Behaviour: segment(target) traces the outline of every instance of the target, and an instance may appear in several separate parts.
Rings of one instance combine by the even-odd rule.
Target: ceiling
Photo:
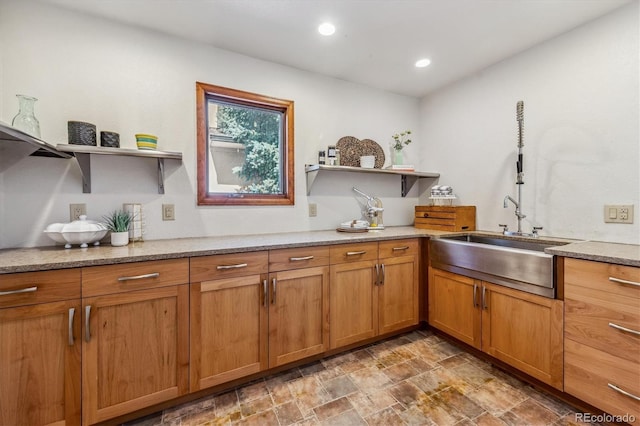
[[[472,74],[506,58],[605,14],[634,0],[181,0],[43,0],[60,6],[200,42],[253,57],[413,97],[421,97],[440,87]],[[318,24],[331,20],[338,29],[332,37],[321,36],[317,31]],[[422,69],[414,68],[415,61],[424,57],[431,59],[432,65]]]

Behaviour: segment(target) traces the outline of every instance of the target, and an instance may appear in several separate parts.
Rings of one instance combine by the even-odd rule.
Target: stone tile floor
[[[127,426],[171,425],[176,426],[223,425],[384,425],[582,425],[576,420],[574,408],[540,391],[460,349],[429,331],[417,331],[319,361],[253,382],[239,388],[168,409],[150,416],[127,423]]]

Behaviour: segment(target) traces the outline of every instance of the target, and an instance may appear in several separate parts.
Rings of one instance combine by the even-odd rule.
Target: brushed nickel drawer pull
[[[90,328],[91,305],[87,305],[85,308],[85,340],[87,343],[90,342],[91,337]]]
[[[640,401],[640,397],[632,394],[620,388],[613,384],[609,383],[608,382],[608,387],[609,387],[617,392],[621,393],[622,394],[638,401]]]
[[[33,292],[37,291],[38,287],[34,285],[34,287],[25,288],[23,289],[6,291],[0,292],[0,296],[16,294],[19,294]]]
[[[621,279],[613,277],[609,277],[609,281],[616,282],[616,283],[632,285],[636,286],[640,286],[640,283]]]
[[[483,284],[482,291],[482,309],[485,310],[487,309],[486,300],[486,288]]]
[[[366,251],[353,251],[351,252],[346,252],[346,256],[350,256],[361,255],[366,254]]]
[[[476,308],[477,306],[476,299],[477,301],[477,283],[474,282],[473,291],[473,307]]]
[[[228,265],[220,265],[215,268],[218,270],[225,270],[230,269],[243,268],[248,266],[248,264],[246,263],[240,263],[242,264]]]
[[[119,282],[135,280],[143,279],[148,278],[154,278],[159,277],[160,274],[156,272],[157,273],[152,273],[134,276],[130,276],[120,277],[118,279]]]
[[[632,333],[633,334],[640,335],[640,331],[635,330],[631,329],[618,325],[614,323],[609,323],[608,325],[613,328],[626,332]]]
[[[275,304],[276,302],[276,292],[277,282],[276,278],[273,278],[272,281],[272,304]]]
[[[74,345],[73,324],[74,320],[75,308],[70,308],[68,312],[69,313],[68,324],[68,342],[69,346],[73,346]]]
[[[289,261],[301,261],[310,260],[314,258],[313,254],[308,256],[300,257],[290,257]]]
[[[405,246],[401,247],[393,247],[392,250],[395,251],[401,251],[408,250],[409,248],[409,246]]]
[[[263,306],[266,307],[268,306],[268,284],[267,279],[264,279],[263,282]]]

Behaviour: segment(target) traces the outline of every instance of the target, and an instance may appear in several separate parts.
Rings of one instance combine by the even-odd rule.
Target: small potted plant
[[[108,215],[103,217],[107,227],[111,232],[111,246],[124,246],[128,244],[129,240],[129,228],[133,218],[132,214],[130,212],[122,210],[116,210]]]
[[[394,142],[392,145],[393,151],[392,163],[395,165],[399,165],[403,164],[403,156],[402,151],[405,146],[411,143],[411,139],[409,139],[409,135],[411,135],[411,130],[406,130],[406,131],[392,135]]]

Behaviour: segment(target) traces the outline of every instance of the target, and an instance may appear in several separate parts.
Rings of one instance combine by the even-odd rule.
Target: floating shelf
[[[405,197],[418,179],[423,178],[438,178],[441,174],[434,172],[427,172],[409,171],[385,169],[366,168],[347,166],[313,165],[305,165],[307,189],[307,195],[310,195],[311,189],[316,178],[319,172],[346,172],[367,173],[393,175],[401,176],[401,196]]]
[[[82,145],[58,144],[56,148],[59,151],[72,153],[76,158],[81,170],[83,182],[83,193],[91,193],[91,155],[108,155],[127,156],[143,158],[157,159],[158,181],[158,194],[165,194],[164,183],[164,159],[182,160],[182,153],[165,151],[151,150],[143,150],[116,148],[111,148]]]
[[[39,156],[69,159],[71,155],[58,151],[54,146],[42,140],[32,136],[8,125],[0,122],[0,174],[25,157],[30,156]]]

